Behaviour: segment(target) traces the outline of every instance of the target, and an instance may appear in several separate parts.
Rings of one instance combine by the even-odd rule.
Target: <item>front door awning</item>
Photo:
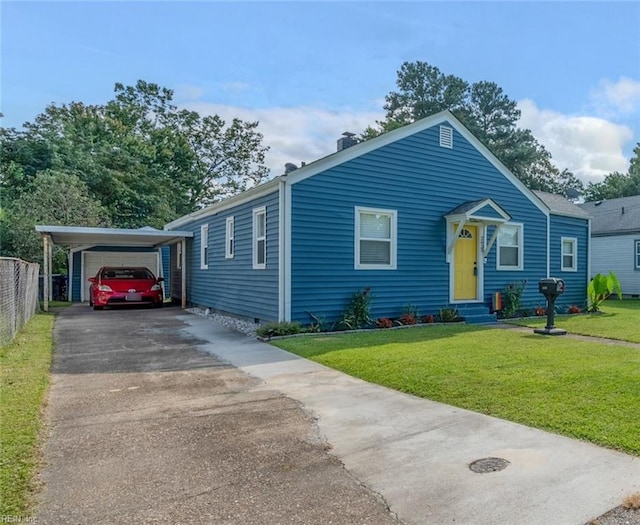
[[[457,224],[456,231],[450,235],[450,228],[447,229],[448,240],[447,245],[447,259],[449,260],[455,246],[458,238],[465,224],[471,222],[480,224],[483,226],[495,226],[492,237],[483,249],[483,257],[489,252],[496,239],[501,226],[511,219],[511,215],[495,201],[489,197],[474,201],[468,201],[449,211],[443,216],[448,224],[453,223]]]

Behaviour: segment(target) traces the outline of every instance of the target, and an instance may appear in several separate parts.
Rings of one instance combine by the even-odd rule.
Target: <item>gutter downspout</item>
[[[186,286],[186,239],[184,236],[180,242],[182,246],[181,255],[181,308],[185,310],[187,305]]]
[[[587,224],[587,266],[586,285],[587,288],[591,280],[591,257],[592,253],[591,248],[592,243],[591,238],[591,219],[588,219]]]
[[[286,223],[286,175],[280,177],[279,186],[279,214],[278,225],[279,229],[278,272],[278,321],[282,322],[286,320],[286,286],[287,274],[286,251],[285,245],[287,232]]]
[[[551,215],[549,212],[546,217],[547,221],[547,229],[546,240],[547,244],[546,249],[546,277],[549,278],[550,276],[550,254],[551,240],[550,242],[551,230],[550,220]]]

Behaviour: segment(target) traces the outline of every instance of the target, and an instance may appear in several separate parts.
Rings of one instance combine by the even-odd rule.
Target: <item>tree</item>
[[[218,116],[202,116],[192,111],[180,110],[172,104],[172,90],[139,80],[135,86],[115,85],[115,99],[103,105],[86,105],[81,102],[49,106],[20,132],[3,129],[2,133],[10,147],[5,147],[1,157],[1,187],[4,195],[13,199],[18,198],[38,172],[49,168],[77,176],[87,187],[90,195],[107,210],[113,224],[120,227],[161,226],[169,221],[264,181],[269,173],[263,162],[266,149],[262,144],[262,136],[257,130],[258,123],[234,119],[229,125]]]
[[[451,111],[530,189],[566,194],[571,189],[582,190],[582,183],[567,170],[559,170],[551,163],[551,155],[533,136],[530,130],[518,128],[517,123],[521,115],[516,103],[509,98],[496,83],[485,81],[469,84],[461,78],[443,73],[436,67],[424,62],[419,61],[411,63],[407,62],[401,65],[396,83],[399,90],[389,93],[385,98],[386,119],[376,123],[377,127],[368,127],[361,138],[367,139],[446,109]]]
[[[3,255],[16,256],[26,260],[42,263],[42,243],[39,235],[34,229],[35,224],[94,226],[109,226],[108,212],[89,195],[87,187],[77,176],[53,170],[46,170],[38,173],[28,185],[28,190],[23,192],[20,196],[9,208],[5,209],[0,221],[3,239],[1,251]],[[64,252],[59,248],[55,253],[54,269],[60,270],[66,264]]]
[[[602,182],[594,183],[589,183],[585,193],[585,201],[594,201],[640,195],[640,143],[637,143],[634,149],[634,154],[631,159],[629,168],[626,174],[620,173],[616,171],[607,175]]]

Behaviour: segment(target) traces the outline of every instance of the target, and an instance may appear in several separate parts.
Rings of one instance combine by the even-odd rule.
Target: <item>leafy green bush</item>
[[[620,283],[613,271],[610,271],[608,275],[596,274],[587,287],[587,297],[588,299],[587,312],[598,312],[602,303],[614,293],[617,295],[618,299],[622,299],[622,292]]]
[[[268,338],[276,336],[292,335],[300,333],[304,331],[300,324],[297,322],[272,322],[260,326],[256,331],[257,335],[262,338]]]
[[[349,304],[343,313],[340,321],[339,326],[346,329],[356,329],[365,327],[371,324],[372,320],[370,314],[370,304],[372,297],[370,288],[366,287],[361,291],[355,292],[351,297]]]
[[[319,316],[307,310],[307,314],[313,319],[312,323],[308,325],[306,330],[311,333],[315,333],[333,331],[335,324],[327,321],[325,317]]]
[[[514,317],[521,308],[521,298],[527,283],[525,279],[524,281],[511,283],[507,286],[503,293],[504,300],[504,304],[502,312],[505,318],[509,318]]]
[[[402,314],[400,318],[400,322],[404,325],[413,325],[417,323],[419,318],[419,313],[417,308],[409,303],[404,309]]]
[[[447,307],[440,309],[439,314],[440,321],[444,323],[455,322],[460,320],[459,314],[456,308]]]

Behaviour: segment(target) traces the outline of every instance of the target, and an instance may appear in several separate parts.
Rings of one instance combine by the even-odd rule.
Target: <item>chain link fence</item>
[[[30,263],[14,258],[0,257],[0,347],[10,344],[17,333],[39,309],[38,296],[38,287],[39,265],[35,263]]]

